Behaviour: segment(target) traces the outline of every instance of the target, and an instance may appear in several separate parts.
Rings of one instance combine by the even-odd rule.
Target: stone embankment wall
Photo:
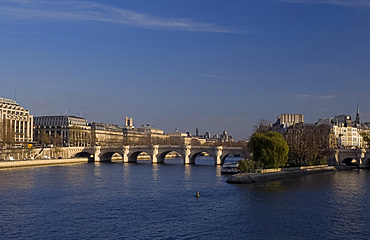
[[[14,158],[16,160],[32,159],[35,158],[40,159],[53,158],[57,158],[61,157],[66,159],[70,157],[67,153],[66,151],[63,151],[59,148],[42,148],[30,149],[24,148],[20,148],[18,149],[1,149],[0,152],[0,160],[4,160],[10,157]]]
[[[14,161],[4,161],[0,162],[0,169],[10,168],[25,167],[39,166],[46,165],[56,165],[63,164],[82,163],[87,163],[89,159],[85,158],[75,158],[71,159],[52,159],[38,160],[34,160]]]
[[[297,177],[304,176],[312,174],[337,171],[334,166],[329,166],[325,165],[323,166],[314,166],[297,168],[285,169],[280,169],[270,170],[260,173],[241,173],[233,175],[227,180],[228,183],[241,184],[255,183],[279,180],[287,178]]]

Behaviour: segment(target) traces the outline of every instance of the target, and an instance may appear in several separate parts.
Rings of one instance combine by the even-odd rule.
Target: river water
[[[246,185],[233,185],[225,182],[228,176],[220,174],[221,167],[200,159],[198,165],[184,166],[175,161],[166,160],[166,164],[153,165],[142,163],[135,164],[111,163],[94,163],[0,170],[0,239],[370,239],[370,171],[358,170],[327,173],[279,181]],[[195,197],[196,191],[200,191],[200,198]]]

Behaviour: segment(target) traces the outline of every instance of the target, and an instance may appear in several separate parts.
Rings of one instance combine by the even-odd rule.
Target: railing
[[[14,100],[3,98],[0,97],[0,101],[2,102],[11,103],[16,103],[16,101]]]

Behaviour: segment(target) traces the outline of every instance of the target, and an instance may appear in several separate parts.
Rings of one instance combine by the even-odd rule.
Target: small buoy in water
[[[195,197],[199,198],[200,196],[199,192],[198,190]]]

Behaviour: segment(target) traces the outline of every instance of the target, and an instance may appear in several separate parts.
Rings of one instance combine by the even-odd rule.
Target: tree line
[[[254,132],[251,137],[247,147],[251,155],[249,159],[245,159],[239,162],[239,166],[242,171],[249,172],[257,168],[277,168],[287,166],[299,166],[325,164],[326,162],[325,158],[329,153],[331,149],[335,144],[335,139],[330,127],[327,125],[310,125],[299,123],[293,125],[285,130],[283,134],[273,131],[272,124],[265,120],[260,120],[258,124],[254,128]]]

